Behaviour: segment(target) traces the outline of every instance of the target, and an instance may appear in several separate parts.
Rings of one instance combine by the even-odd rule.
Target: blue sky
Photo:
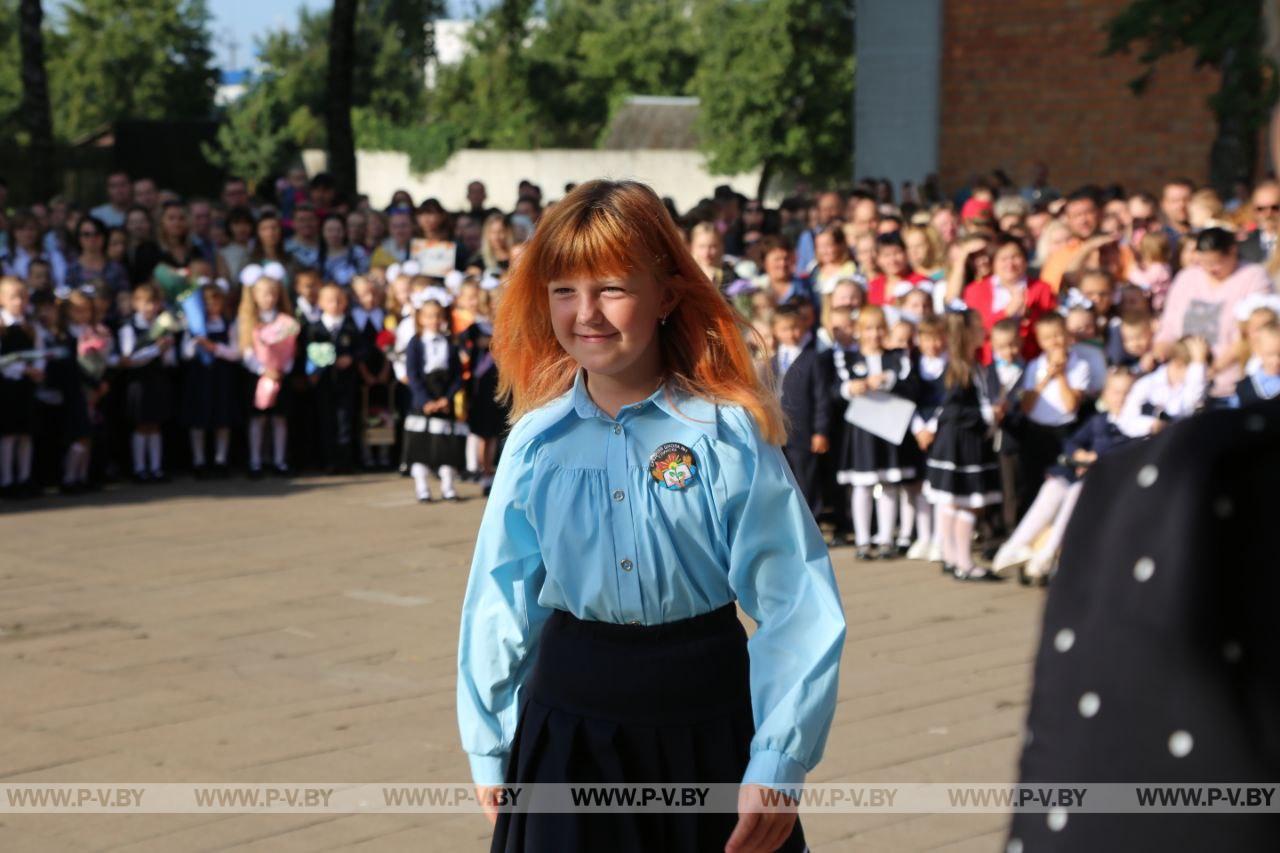
[[[228,67],[230,60],[230,42],[237,42],[236,64],[242,67],[246,66],[254,50],[255,38],[273,29],[294,28],[299,8],[318,9],[330,5],[329,0],[208,0],[213,17],[212,29],[215,55],[220,67]],[[474,8],[473,0],[448,0],[449,15],[456,17],[465,15]]]

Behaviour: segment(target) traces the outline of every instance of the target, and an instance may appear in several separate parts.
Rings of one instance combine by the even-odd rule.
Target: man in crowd
[[[91,209],[91,215],[103,222],[108,228],[117,227],[123,227],[128,209],[132,202],[132,188],[128,174],[123,171],[114,171],[108,175],[106,183],[108,202]]]
[[[815,227],[806,229],[800,234],[796,244],[795,269],[802,272],[808,269],[815,257],[814,242],[817,234],[839,217],[843,207],[843,199],[838,192],[828,191],[820,194],[816,200],[817,220]]]
[[[1079,188],[1068,196],[1065,211],[1065,219],[1070,235],[1068,241],[1048,257],[1040,276],[1056,293],[1061,289],[1064,276],[1086,243],[1102,236],[1099,229],[1100,220],[1098,204],[1092,188]],[[1121,271],[1130,269],[1134,261],[1131,249],[1127,246],[1118,243],[1107,247],[1106,251],[1114,251],[1120,254],[1115,263]]]
[[[1277,236],[1280,232],[1280,182],[1269,180],[1258,185],[1252,196],[1252,207],[1259,226],[1241,243],[1239,251],[1241,261],[1248,263],[1267,263],[1274,257],[1277,241]]]

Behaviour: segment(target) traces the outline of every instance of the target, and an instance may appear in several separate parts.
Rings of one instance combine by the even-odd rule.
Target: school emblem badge
[[[693,453],[688,447],[678,443],[667,443],[660,446],[650,457],[649,470],[652,477],[666,488],[673,490],[684,489],[696,479],[697,473],[696,459]]]

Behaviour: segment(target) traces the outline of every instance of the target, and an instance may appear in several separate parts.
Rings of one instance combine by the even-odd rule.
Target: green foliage
[[[210,115],[217,76],[211,65],[209,30],[210,16],[204,0],[73,0],[60,8],[58,25],[47,34],[46,49],[55,132],[69,140],[124,118],[153,119],[203,118]]]
[[[834,0],[712,0],[701,5],[697,29],[706,35],[694,89],[700,100],[699,136],[712,170],[730,174],[763,166],[762,192],[771,174],[786,173],[822,181],[839,181],[848,176],[852,153],[852,105],[854,86],[854,52],[851,4]]]
[[[18,35],[19,24],[18,11],[18,0],[0,0],[0,145],[14,142],[19,123],[15,114],[21,101],[20,50]]]
[[[357,149],[367,151],[395,151],[409,154],[411,170],[421,173],[430,171],[443,165],[457,146],[460,128],[447,122],[437,122],[429,124],[400,125],[370,108],[355,108],[352,117]]]

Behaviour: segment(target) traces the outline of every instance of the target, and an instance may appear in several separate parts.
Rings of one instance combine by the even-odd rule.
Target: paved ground
[[[454,666],[458,610],[483,501],[471,487],[460,505],[418,506],[405,479],[373,477],[125,487],[92,498],[0,505],[0,782],[161,782],[450,781],[468,778],[454,723]],[[1013,778],[1043,593],[1014,585],[959,584],[918,563],[855,564],[848,548],[834,556],[849,623],[835,726],[814,781],[1007,781]],[[487,823],[475,815],[14,815],[0,816],[0,851],[183,851],[228,849],[264,851],[478,851],[486,849]],[[817,851],[996,851],[1001,845],[1003,819],[997,816],[843,815],[805,817],[807,835]]]

